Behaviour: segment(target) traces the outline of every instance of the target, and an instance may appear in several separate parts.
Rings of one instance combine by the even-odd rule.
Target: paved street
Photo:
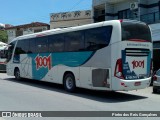
[[[25,80],[17,81],[14,77],[8,76],[4,73],[0,73],[0,111],[160,111],[160,94],[153,94],[152,91],[152,87],[147,88],[142,90],[126,92],[100,92],[81,89],[78,90],[77,93],[67,93],[63,88],[61,85],[57,85],[49,83],[42,82],[30,80]],[[5,118],[5,120],[12,120],[14,119]],[[101,118],[93,118],[96,119],[103,119]],[[80,118],[75,118],[78,119]]]

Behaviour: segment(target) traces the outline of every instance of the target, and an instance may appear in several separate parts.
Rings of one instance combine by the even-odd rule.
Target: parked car
[[[152,79],[153,79],[153,93],[158,93],[160,89],[160,69],[158,70],[157,70],[155,74]]]

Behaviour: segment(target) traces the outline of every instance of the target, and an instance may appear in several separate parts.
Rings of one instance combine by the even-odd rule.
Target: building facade
[[[92,14],[91,10],[86,10],[84,11],[75,11],[71,12],[55,13],[51,13],[50,16],[50,27],[51,29],[60,28],[70,27],[82,25],[87,24],[89,24],[93,22],[92,18]]]
[[[139,20],[149,24],[152,30],[153,36],[153,41],[160,40],[160,34],[159,36],[160,28],[160,0],[93,0],[93,16],[94,22],[98,22],[107,20],[122,19],[130,19]]]
[[[9,27],[4,29],[7,31],[8,37],[8,43],[13,39],[16,37],[20,36],[34,33],[43,31],[48,30],[49,30],[50,26],[48,24],[39,22],[34,22],[30,24],[27,24],[15,26]]]

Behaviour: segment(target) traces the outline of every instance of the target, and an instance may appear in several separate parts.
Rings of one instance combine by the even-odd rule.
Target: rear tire
[[[158,89],[153,87],[153,93],[158,93]]]
[[[15,78],[18,80],[20,80],[21,79],[20,74],[20,72],[18,68],[16,68],[14,74]]]
[[[73,74],[69,73],[64,76],[63,84],[66,91],[70,92],[74,92],[76,88],[75,80],[75,76],[74,78]]]

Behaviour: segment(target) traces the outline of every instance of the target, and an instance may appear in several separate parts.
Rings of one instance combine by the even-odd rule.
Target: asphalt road
[[[152,91],[152,87],[147,88],[142,90],[125,92],[110,92],[94,91],[83,89],[78,89],[76,93],[69,93],[65,91],[61,85],[59,85],[32,80],[28,80],[24,79],[19,81],[10,76],[8,76],[4,73],[0,73],[0,111],[160,111],[160,94],[153,94]],[[12,120],[16,119],[20,120],[23,118],[0,118],[0,120]],[[83,118],[77,118],[79,117],[73,118],[68,118],[63,117],[59,118],[55,118],[58,119],[69,119],[67,120],[74,119],[72,120],[78,119],[78,120]],[[123,118],[123,120],[130,120],[128,119],[137,120],[137,119],[141,120],[142,118]],[[102,117],[100,118],[86,118],[89,119],[95,120],[107,119]],[[51,120],[54,118],[39,118],[40,120],[51,119]],[[26,118],[26,120],[33,120],[30,118]],[[150,119],[152,118],[143,118],[144,120]],[[158,120],[158,118],[153,118],[153,120],[157,119]],[[113,118],[118,120],[120,119],[118,118]],[[112,118],[106,118],[109,119],[114,119]]]

